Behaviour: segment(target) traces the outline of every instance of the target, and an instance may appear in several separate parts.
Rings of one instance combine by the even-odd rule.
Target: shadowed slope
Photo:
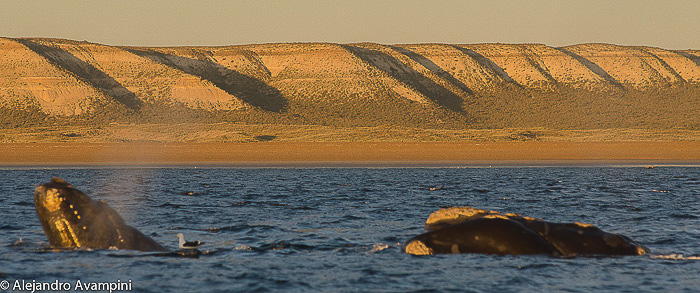
[[[410,86],[440,106],[456,112],[464,112],[462,105],[463,99],[459,96],[455,94],[419,72],[386,53],[376,50],[365,48],[359,46],[341,45],[347,50],[365,62],[383,71],[397,80]]]
[[[641,48],[640,50],[646,53],[651,56],[658,62],[662,65],[664,69],[668,71],[671,74],[678,80],[679,80],[684,83],[687,83],[687,81],[671,66],[663,59],[649,50],[647,49]]]
[[[528,63],[538,72],[543,76],[550,82],[556,85],[558,82],[551,74],[548,70],[541,65],[538,61],[533,59],[533,57],[537,57],[536,53],[529,49],[524,45],[518,46],[518,48],[522,53]]]
[[[45,58],[13,39],[5,38],[0,38],[0,90],[0,106],[3,112],[0,116],[5,122],[0,122],[6,125],[19,125],[36,122],[34,113],[41,115],[78,115],[94,111],[96,105],[110,102],[111,98],[106,96],[99,90],[80,80],[73,74],[58,67]]]
[[[688,52],[678,51],[674,51],[677,53],[689,59],[695,63],[696,65],[700,66],[700,56],[692,54]]]
[[[152,50],[125,48],[124,49],[139,56],[147,58],[173,68],[209,81],[219,88],[253,106],[271,112],[284,112],[287,106],[287,102],[280,91],[260,80],[232,70],[210,60],[205,56],[200,54],[197,59],[183,57]]]
[[[58,67],[72,74],[96,88],[100,90],[106,95],[114,98],[114,100],[131,109],[138,109],[142,106],[142,101],[136,97],[137,96],[113,78],[92,65],[59,48],[47,46],[35,41],[24,39],[18,39],[17,41],[36,53],[45,58]]]
[[[397,126],[449,129],[494,128],[597,129],[611,128],[668,129],[699,129],[700,50],[671,51],[652,47],[599,44],[580,44],[557,49],[541,44],[416,44],[388,45],[369,43],[345,44],[321,43],[267,44],[212,47],[119,47],[60,39],[24,39],[21,43],[9,38],[0,38],[0,106],[8,109],[0,124],[19,125],[37,122],[27,111],[41,111],[59,123],[91,125],[95,122],[174,123],[201,123],[224,122],[274,125],[349,127]],[[262,132],[249,137],[269,135],[283,137],[276,133]],[[41,125],[51,125],[49,119]]]
[[[449,73],[444,70],[439,66],[427,58],[406,48],[399,47],[395,46],[389,46],[393,49],[407,56],[414,61],[420,64],[438,76],[445,79],[470,95],[475,94],[472,90],[461,81],[457,79]]]
[[[491,60],[480,54],[470,49],[458,46],[452,46],[457,50],[471,57],[480,64],[486,68],[492,70],[495,75],[501,78],[506,81],[514,84],[520,87],[522,86],[519,84],[505,72],[505,70]]]
[[[599,66],[587,59],[581,56],[566,49],[562,48],[553,48],[571,57],[579,62],[591,71],[608,82],[621,90],[625,90],[624,86]]]

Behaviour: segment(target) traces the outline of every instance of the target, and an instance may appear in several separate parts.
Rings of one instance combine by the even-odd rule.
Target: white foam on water
[[[368,252],[366,253],[369,254],[374,253],[388,249],[391,245],[390,244],[382,243],[377,243],[379,244],[374,244],[372,245],[372,249]],[[400,246],[399,242],[398,244],[397,242],[396,246]]]
[[[684,256],[681,254],[669,254],[667,255],[652,255],[651,258],[655,259],[674,260],[700,260],[700,256]]]
[[[236,250],[252,250],[252,247],[251,247],[247,245],[240,245],[233,248]]]

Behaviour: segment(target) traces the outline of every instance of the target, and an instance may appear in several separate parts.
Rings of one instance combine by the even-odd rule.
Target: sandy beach
[[[425,143],[381,142],[334,143],[320,142],[265,142],[261,143],[10,143],[0,144],[0,166],[95,166],[104,165],[127,166],[168,166],[181,165],[261,167],[270,166],[475,166],[505,165],[526,166],[588,165],[700,165],[700,142],[589,142],[583,143],[561,142],[531,142],[465,143],[447,142]]]

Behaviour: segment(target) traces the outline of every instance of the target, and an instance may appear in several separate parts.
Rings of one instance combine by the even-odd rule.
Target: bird
[[[180,233],[175,236],[178,238],[179,238],[179,249],[196,249],[200,246],[204,244],[204,242],[197,241],[187,242],[186,242],[182,233]]]

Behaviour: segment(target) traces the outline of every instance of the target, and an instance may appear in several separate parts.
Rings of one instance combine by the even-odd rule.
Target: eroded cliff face
[[[32,107],[39,107],[42,111],[55,115],[76,115],[91,111],[94,104],[107,99],[101,92],[88,84],[81,81],[69,73],[56,67],[46,59],[42,58],[22,44],[10,39],[0,39],[0,94],[0,102],[9,107],[23,108]]]
[[[309,43],[248,45],[217,47],[182,47],[166,48],[120,47],[56,39],[20,39],[0,38],[0,106],[6,110],[29,109],[62,119],[78,116],[103,115],[106,109],[117,109],[124,115],[167,115],[169,107],[211,113],[213,120],[367,126],[393,124],[439,127],[473,127],[478,128],[521,127],[582,128],[648,127],[663,128],[700,127],[700,50],[675,51],[649,47],[635,47],[604,44],[583,44],[557,48],[539,44],[486,44],[460,45],[438,44],[388,45],[370,43],[348,44]]]

